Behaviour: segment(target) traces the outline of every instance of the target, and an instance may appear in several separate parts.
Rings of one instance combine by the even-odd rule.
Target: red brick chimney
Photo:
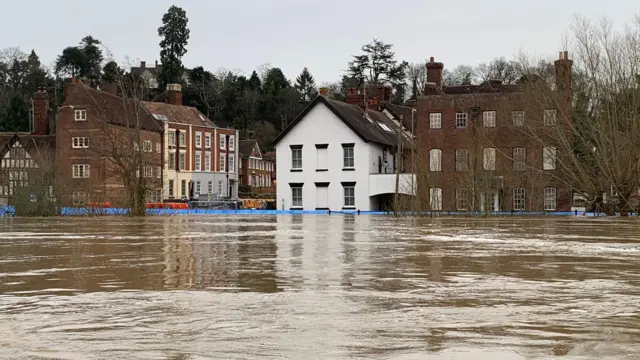
[[[444,66],[443,63],[434,61],[434,57],[430,57],[430,61],[426,64],[427,74],[427,82],[434,83],[438,89],[442,87],[443,71]]]
[[[319,90],[320,95],[324,96],[328,96],[329,90],[327,87],[321,87]]]
[[[33,100],[33,126],[32,135],[48,135],[49,129],[48,119],[49,99],[47,92],[44,88],[39,88],[34,95]]]
[[[101,90],[110,94],[117,96],[117,92],[118,88],[117,84],[112,83],[108,83],[106,84],[102,84],[101,86]]]
[[[167,85],[166,96],[166,102],[173,105],[183,105],[182,102],[182,96],[181,85],[179,84],[169,84]]]
[[[569,100],[570,101],[572,94],[572,67],[573,61],[569,59],[568,51],[559,52],[558,59],[554,61],[555,73],[555,82],[557,91],[560,92],[565,93]]]

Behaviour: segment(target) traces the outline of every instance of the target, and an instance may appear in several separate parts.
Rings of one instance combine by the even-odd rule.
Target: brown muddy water
[[[223,216],[59,219],[0,219],[0,359],[477,359],[640,359],[640,222],[597,219],[394,219],[390,217],[328,215]]]

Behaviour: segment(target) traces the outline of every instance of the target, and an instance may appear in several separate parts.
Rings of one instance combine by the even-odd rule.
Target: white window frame
[[[464,171],[468,171],[469,163],[468,150],[466,149],[457,149],[456,148],[455,153],[456,171],[462,172]]]
[[[496,111],[483,111],[482,116],[483,114],[483,127],[488,128],[496,127],[496,115],[497,117]]]
[[[235,151],[235,135],[230,135],[229,138],[229,142],[228,147],[229,145],[229,151]]]
[[[196,152],[194,155],[195,161],[195,171],[201,171],[202,167],[202,155],[200,152]]]
[[[157,153],[161,153],[162,151],[161,142],[156,142],[156,151]]]
[[[543,150],[543,170],[546,170],[551,171],[556,170],[557,166],[557,151],[555,147],[544,147]]]
[[[162,176],[162,168],[159,166],[157,166],[156,169],[156,176],[157,178],[161,178]]]
[[[220,149],[225,150],[226,148],[226,135],[224,134],[220,134],[220,138],[219,145]]]
[[[456,210],[459,211],[467,211],[468,209],[468,205],[469,201],[468,196],[468,189],[464,188],[456,188],[456,194],[455,192],[456,198]]]
[[[199,180],[197,180],[195,184],[195,188],[194,193],[195,196],[199,196],[201,192],[201,181]]]
[[[496,169],[496,149],[494,148],[484,148],[483,151],[483,166],[484,170],[491,171],[495,171]]]
[[[554,187],[547,187],[543,189],[544,209],[546,211],[555,211],[557,207],[557,189]]]
[[[455,127],[458,128],[466,128],[468,125],[468,113],[464,112],[456,112],[455,115]]]
[[[188,193],[188,184],[186,180],[184,178],[180,183],[180,190],[181,198],[183,198],[187,197]]]
[[[195,132],[194,143],[195,141],[195,148],[196,148],[200,149],[202,146],[202,132]]]
[[[220,172],[226,172],[226,153],[222,153],[224,154],[220,154]]]
[[[441,211],[442,209],[442,188],[431,188],[429,189],[430,199],[430,209],[433,211]]]
[[[178,156],[178,169],[181,170],[186,170],[186,152],[180,152]]]
[[[79,148],[89,148],[89,138],[87,137],[72,137],[72,148],[78,149]]]
[[[175,183],[173,179],[169,179],[171,180],[168,180],[168,197],[170,198],[174,198],[175,196]]]
[[[513,164],[513,170],[518,171],[524,171],[526,168],[526,148],[513,148],[512,150]]]
[[[222,196],[224,192],[224,182],[223,180],[219,180],[218,183],[218,196]]]
[[[350,145],[348,146],[343,146],[343,168],[348,169],[354,169],[355,167],[355,153],[354,146]]]
[[[355,208],[355,185],[343,185],[343,207],[348,208]]]
[[[526,192],[524,188],[513,188],[512,191],[512,196],[513,210],[516,211],[524,211],[525,209]]]
[[[431,149],[429,152],[429,170],[432,172],[437,172],[442,171],[442,150],[440,149]]]
[[[205,152],[204,163],[204,171],[208,172],[211,171],[211,152]]]
[[[292,148],[291,151],[291,169],[294,170],[302,170],[303,163],[302,162],[303,158],[302,157],[302,148]],[[297,153],[300,156],[296,156]]]
[[[208,181],[207,186],[207,194],[213,194],[213,181],[209,180],[211,181]]]
[[[87,204],[86,203],[86,193],[83,191],[73,191],[72,195],[72,199],[73,205],[78,206]]]
[[[74,120],[77,121],[86,121],[87,119],[87,110],[85,109],[78,109],[74,111]]]
[[[186,147],[186,131],[182,130],[180,130],[179,133],[179,146],[182,147]]]
[[[430,113],[429,115],[429,119],[430,129],[441,129],[442,127],[442,113]]]
[[[557,110],[555,109],[546,109],[548,110],[544,110],[544,114],[543,118],[544,126],[553,126],[557,124]]]
[[[153,167],[151,166],[145,166],[144,169],[144,177],[147,178],[152,178],[153,176]]]
[[[303,206],[303,193],[302,186],[292,186],[291,189],[292,208],[302,208]]]
[[[525,125],[525,111],[519,110],[515,111],[512,111],[512,120],[513,126],[518,127],[524,127]]]
[[[205,133],[205,149],[210,149],[211,147],[211,133]]]
[[[90,165],[86,164],[73,164],[72,167],[72,177],[78,179],[85,178],[89,178],[90,176]]]
[[[176,162],[175,164],[176,158],[176,152],[174,151],[170,152],[169,152],[167,160],[167,168],[170,170],[174,170],[175,172],[176,166],[175,168]]]
[[[167,135],[168,137],[168,145],[170,146],[174,146],[176,145],[175,130],[171,129],[169,129],[169,131]]]
[[[152,152],[153,150],[153,146],[152,142],[148,140],[144,140],[143,143],[143,151],[146,152]]]
[[[228,163],[229,171],[230,173],[234,173],[235,171],[235,155],[233,154],[229,154]]]

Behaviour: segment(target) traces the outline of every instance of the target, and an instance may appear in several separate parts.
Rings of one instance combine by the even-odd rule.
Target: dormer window
[[[74,111],[74,115],[75,121],[86,121],[87,117],[86,109],[80,109]]]

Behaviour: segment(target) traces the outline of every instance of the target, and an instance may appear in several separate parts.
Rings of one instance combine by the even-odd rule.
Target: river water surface
[[[640,222],[591,219],[394,219],[390,217],[336,215],[150,217],[145,219],[108,218],[0,219],[0,359],[476,359],[640,359]]]

